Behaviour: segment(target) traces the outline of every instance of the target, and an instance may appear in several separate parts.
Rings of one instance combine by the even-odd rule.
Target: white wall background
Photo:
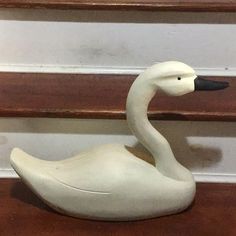
[[[59,119],[44,119],[26,118],[28,119],[0,118],[0,158],[1,176],[14,176],[9,163],[10,150],[14,147],[21,147],[27,152],[43,159],[56,160],[67,158],[78,154],[80,151],[88,149],[92,146],[108,143],[112,143],[117,142],[132,146],[143,150],[143,148],[129,131],[126,121],[118,120],[93,120]],[[177,159],[194,173],[197,180],[206,181],[217,181],[236,182],[236,160],[235,156],[236,146],[236,123],[212,122],[192,122],[156,121],[152,124],[165,135],[170,143]]]
[[[198,70],[199,74],[236,75],[236,14],[230,13],[167,13],[135,12],[75,11],[29,10],[1,10],[0,11],[0,71],[79,72],[89,73],[93,72],[98,73],[106,72],[119,73],[135,73],[156,62],[167,60],[178,60],[188,63]],[[93,145],[112,142],[118,142],[136,146],[138,141],[130,134],[125,121],[54,119],[27,119],[1,118],[0,123],[0,176],[10,176],[14,175],[9,163],[9,157],[11,149],[17,146],[32,154],[42,158],[51,160],[67,158]],[[227,181],[236,182],[236,123],[210,122],[179,122],[163,121],[153,123],[169,140],[178,159],[195,173],[197,180],[210,181]]]
[[[155,62],[167,60],[179,60],[187,63],[198,69],[203,73],[214,73],[217,69],[224,73],[236,72],[236,13],[179,13],[157,12],[123,12],[89,11],[66,11],[44,10],[7,10],[1,9],[0,14],[0,70],[36,70],[40,71],[51,70],[61,71],[70,70],[76,72],[85,67],[94,70],[97,66],[99,70],[110,69],[117,71],[124,69],[131,71],[135,69],[142,69]]]

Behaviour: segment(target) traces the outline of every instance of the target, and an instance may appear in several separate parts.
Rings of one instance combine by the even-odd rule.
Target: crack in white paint
[[[66,187],[68,187],[76,190],[79,191],[86,193],[99,194],[108,195],[112,194],[110,192],[106,192],[102,191],[92,190],[84,189],[73,186],[66,183],[65,183],[57,178],[48,173],[48,175],[56,181],[58,181],[58,182]]]

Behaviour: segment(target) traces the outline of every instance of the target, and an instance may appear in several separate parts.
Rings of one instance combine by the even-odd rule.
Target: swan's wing
[[[138,178],[143,175],[147,177],[147,173],[155,171],[156,174],[156,169],[149,164],[136,158],[129,152],[123,148],[115,146],[116,147],[110,146],[91,151],[65,161],[57,162],[46,169],[48,175],[56,181],[69,187],[88,192],[99,193],[112,193],[115,187],[116,190],[129,180],[138,184]]]

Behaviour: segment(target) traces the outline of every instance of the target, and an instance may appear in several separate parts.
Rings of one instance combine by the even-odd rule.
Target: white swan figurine
[[[137,138],[151,153],[155,161],[155,166],[137,157],[122,144],[113,144],[97,147],[71,158],[60,161],[46,161],[35,158],[16,148],[11,152],[11,165],[27,185],[46,203],[57,211],[61,213],[76,217],[101,220],[136,220],[162,216],[176,213],[184,210],[191,204],[195,195],[195,182],[191,173],[176,160],[167,141],[151,124],[148,120],[147,113],[148,104],[157,91],[170,96],[178,96],[192,92],[197,89],[202,90],[214,90],[224,88],[228,86],[227,82],[219,82],[204,80],[197,77],[193,69],[187,65],[180,62],[171,61],[154,65],[139,75],[131,87],[127,99],[127,119],[130,129]]]

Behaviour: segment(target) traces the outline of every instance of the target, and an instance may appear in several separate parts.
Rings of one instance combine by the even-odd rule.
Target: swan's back
[[[139,184],[147,178],[150,178],[150,174],[155,176],[159,175],[155,167],[144,161],[139,159],[126,149],[125,145],[115,144],[110,144],[90,149],[88,152],[84,152],[77,156],[61,161],[44,161],[33,157],[25,153],[19,149],[15,149],[12,153],[11,158],[12,165],[19,175],[25,179],[34,179],[33,176],[37,176],[41,178],[44,176],[53,179],[57,182],[68,186],[86,191],[101,192],[113,192],[115,187],[117,189],[117,183],[121,184],[122,182],[135,181],[135,177],[139,179]],[[143,176],[141,180],[139,177]]]

